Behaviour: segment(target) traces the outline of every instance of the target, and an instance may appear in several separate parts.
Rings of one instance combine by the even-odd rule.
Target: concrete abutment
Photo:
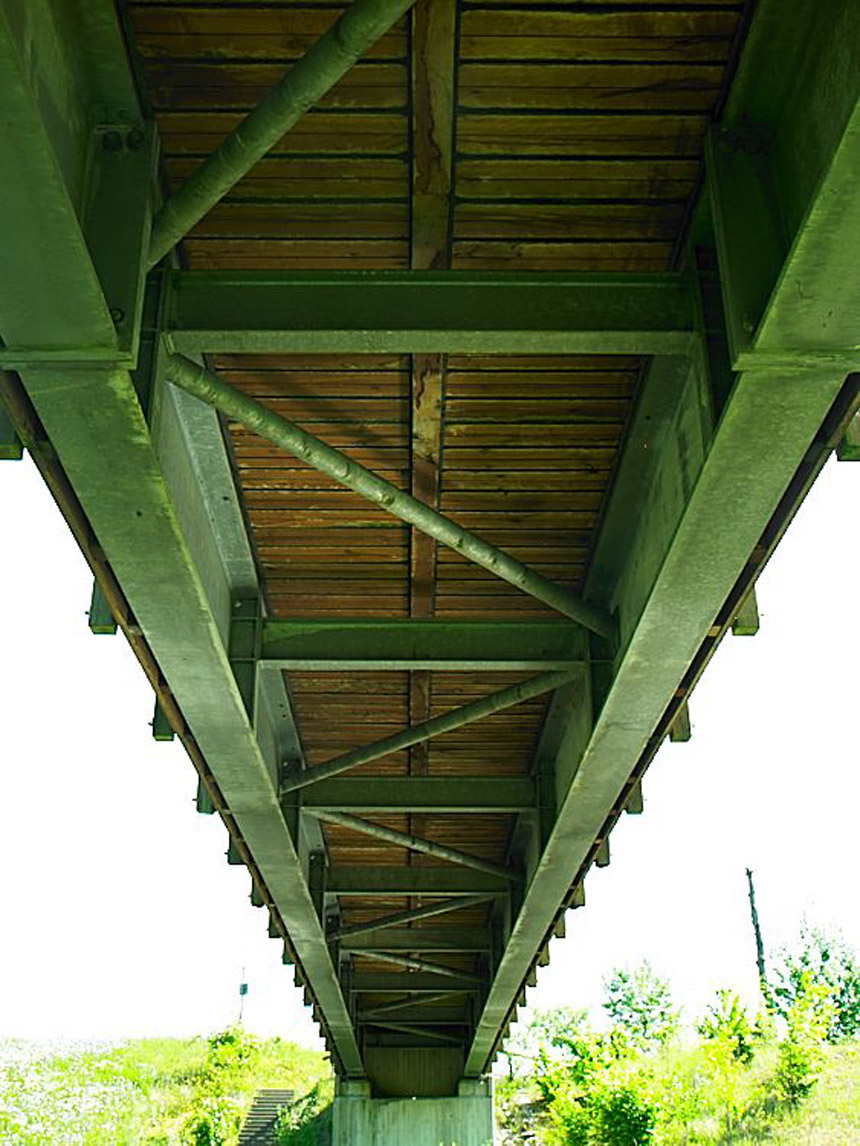
[[[494,1146],[493,1090],[491,1078],[459,1080],[456,1095],[443,1097],[421,1097],[373,1098],[369,1080],[338,1079],[333,1114],[333,1146]]]

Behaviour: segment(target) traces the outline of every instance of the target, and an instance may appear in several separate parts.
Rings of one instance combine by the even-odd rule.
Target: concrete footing
[[[494,1130],[492,1081],[488,1079],[461,1079],[457,1095],[452,1097],[372,1098],[370,1082],[360,1080],[339,1080],[333,1109],[333,1146],[493,1146]]]

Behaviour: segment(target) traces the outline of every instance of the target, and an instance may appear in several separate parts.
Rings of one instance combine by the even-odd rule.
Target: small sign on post
[[[239,985],[239,989],[240,1005],[239,1010],[238,1023],[241,1024],[243,1016],[244,1000],[248,993],[248,983],[245,981],[241,981]],[[242,973],[243,980],[244,980],[244,967]]]

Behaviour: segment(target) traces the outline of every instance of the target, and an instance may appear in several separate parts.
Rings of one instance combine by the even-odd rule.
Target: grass
[[[278,1039],[258,1040],[237,1031],[212,1038],[135,1040],[116,1045],[79,1045],[60,1049],[13,1042],[0,1043],[0,1141],[6,1146],[175,1146],[232,1146],[255,1091],[263,1086],[293,1089],[299,1097],[320,1083],[325,1087],[331,1075],[326,1056]]]

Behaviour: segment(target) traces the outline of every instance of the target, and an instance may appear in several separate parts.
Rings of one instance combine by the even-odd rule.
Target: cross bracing
[[[588,866],[609,862],[609,834],[621,810],[642,811],[642,776],[664,735],[681,729],[688,694],[726,628],[752,632],[748,604],[756,576],[833,446],[849,457],[858,385],[858,22],[847,0],[735,3],[502,9],[451,0],[355,0],[335,33],[336,11],[308,5],[0,2],[5,178],[0,185],[4,276],[0,279],[1,457],[30,449],[98,577],[93,631],[122,627],[157,691],[161,728],[176,731],[201,775],[200,809],[220,813],[231,833],[230,861],[245,863],[343,1075],[385,1081],[385,1049],[459,1048],[464,1076],[485,1071],[569,906],[581,905]]]

